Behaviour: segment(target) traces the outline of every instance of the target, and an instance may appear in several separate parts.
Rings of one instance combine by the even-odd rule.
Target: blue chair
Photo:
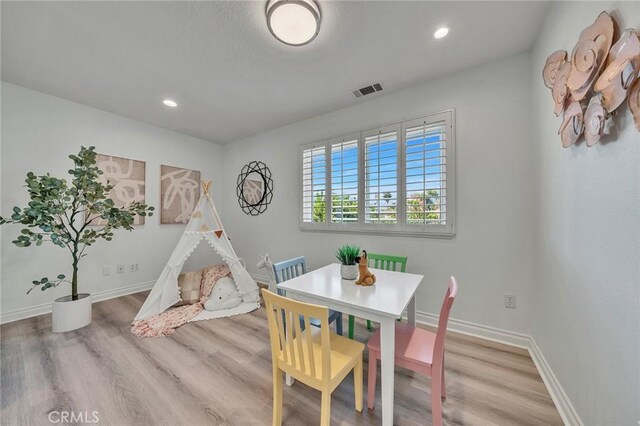
[[[276,281],[276,285],[306,273],[306,265],[304,256],[300,256],[292,259],[272,264]],[[329,325],[334,321],[336,322],[336,331],[338,335],[343,335],[342,313],[337,311],[329,310]],[[319,319],[311,318],[310,320],[310,324],[319,328],[321,323]],[[278,289],[278,294],[282,296],[284,292]],[[301,320],[301,327],[304,328],[304,324]]]

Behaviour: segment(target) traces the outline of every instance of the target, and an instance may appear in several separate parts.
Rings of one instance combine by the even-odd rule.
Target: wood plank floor
[[[53,411],[97,412],[101,425],[265,425],[271,422],[272,386],[270,352],[264,308],[244,316],[186,324],[168,338],[137,338],[129,333],[130,322],[146,297],[146,292],[94,304],[94,319],[91,325],[75,332],[57,334],[51,333],[50,314],[1,326],[1,351],[0,422],[4,425],[50,425],[48,414]],[[527,351],[449,332],[447,337],[445,362],[448,398],[443,404],[445,425],[562,425],[560,417]],[[430,425],[430,380],[397,367],[396,377],[394,425]],[[380,425],[380,392],[378,380],[376,410],[354,411],[352,375],[334,391],[332,403],[332,425]],[[293,387],[285,389],[283,424],[288,425],[311,425],[319,423],[320,394],[297,382]],[[359,321],[357,338],[365,342],[370,334]]]

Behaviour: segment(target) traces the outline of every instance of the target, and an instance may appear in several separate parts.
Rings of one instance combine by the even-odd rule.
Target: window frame
[[[325,141],[328,158],[327,159],[328,168],[327,173],[328,178],[327,183],[329,198],[327,202],[327,211],[326,219],[329,230],[340,231],[348,231],[361,225],[363,218],[362,214],[361,195],[362,191],[361,176],[362,163],[361,159],[362,153],[360,139],[360,132],[353,132],[347,134],[329,139]],[[334,144],[340,143],[356,139],[357,143],[357,160],[358,174],[357,181],[358,189],[357,193],[358,205],[358,221],[350,223],[339,222],[337,223],[332,222],[331,217],[333,211],[332,182],[333,160],[331,151]]]
[[[456,196],[456,155],[455,110],[450,109],[406,120],[399,122],[352,132],[314,142],[300,145],[298,155],[298,190],[299,228],[303,231],[309,231],[366,234],[431,238],[453,238],[455,234]],[[445,224],[407,224],[406,219],[406,133],[407,129],[426,124],[436,124],[444,122],[446,135],[445,146],[446,175],[445,179],[446,201]],[[397,132],[397,214],[398,222],[394,224],[365,224],[365,171],[365,141],[367,137],[394,130]],[[331,150],[334,143],[357,139],[358,161],[358,221],[350,223],[335,223],[331,222],[332,204],[332,161]],[[326,168],[325,173],[325,222],[304,222],[303,168],[304,164],[303,154],[306,149],[324,147]]]
[[[299,187],[298,191],[299,199],[298,203],[299,215],[299,224],[301,228],[308,230],[317,230],[319,231],[328,229],[328,223],[327,218],[328,208],[327,193],[330,188],[328,188],[328,181],[330,178],[330,168],[327,162],[327,140],[324,141],[316,142],[303,145],[300,146],[298,154],[299,162],[298,179]],[[304,222],[304,215],[304,151],[313,148],[324,148],[325,152],[325,222]],[[311,208],[313,218],[313,203]]]
[[[403,231],[409,233],[424,233],[432,235],[454,236],[455,190],[455,142],[453,118],[453,110],[450,110],[420,118],[409,120],[402,122],[402,153],[403,157],[402,166],[403,190],[406,192],[406,161],[405,155],[406,151],[406,130],[422,125],[436,124],[444,122],[446,128],[445,151],[445,159],[446,175],[445,180],[446,200],[445,225],[433,224],[409,224],[406,220],[406,193],[403,196],[405,212],[403,216],[402,225]],[[451,155],[452,161],[449,160]]]
[[[401,213],[402,207],[400,201],[403,199],[401,191],[402,188],[400,180],[401,170],[401,162],[400,158],[401,150],[401,126],[398,122],[397,124],[388,125],[367,130],[361,132],[361,138],[360,142],[362,146],[363,159],[362,160],[363,176],[362,180],[363,192],[363,212],[366,204],[364,188],[366,187],[365,166],[366,159],[365,155],[366,143],[366,139],[369,137],[386,133],[396,132],[396,152],[397,164],[396,168],[397,172],[396,181],[397,205],[396,214],[397,222],[394,224],[370,223],[366,223],[363,214],[362,230],[366,232],[401,232]]]

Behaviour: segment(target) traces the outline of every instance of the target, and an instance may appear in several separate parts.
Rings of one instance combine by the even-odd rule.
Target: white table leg
[[[416,309],[415,294],[414,294],[409,303],[407,309],[408,324],[415,327],[416,325]]]
[[[393,425],[394,395],[394,368],[395,346],[395,324],[396,320],[393,318],[386,318],[380,323],[381,333],[381,361],[382,411],[382,422],[383,426],[389,426]]]

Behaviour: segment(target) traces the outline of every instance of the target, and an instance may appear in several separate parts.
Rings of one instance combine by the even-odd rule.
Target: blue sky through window
[[[331,149],[331,191],[332,195],[331,200],[331,222],[336,223],[358,222],[358,145],[358,138],[350,140],[346,140],[338,143],[332,144]]]

